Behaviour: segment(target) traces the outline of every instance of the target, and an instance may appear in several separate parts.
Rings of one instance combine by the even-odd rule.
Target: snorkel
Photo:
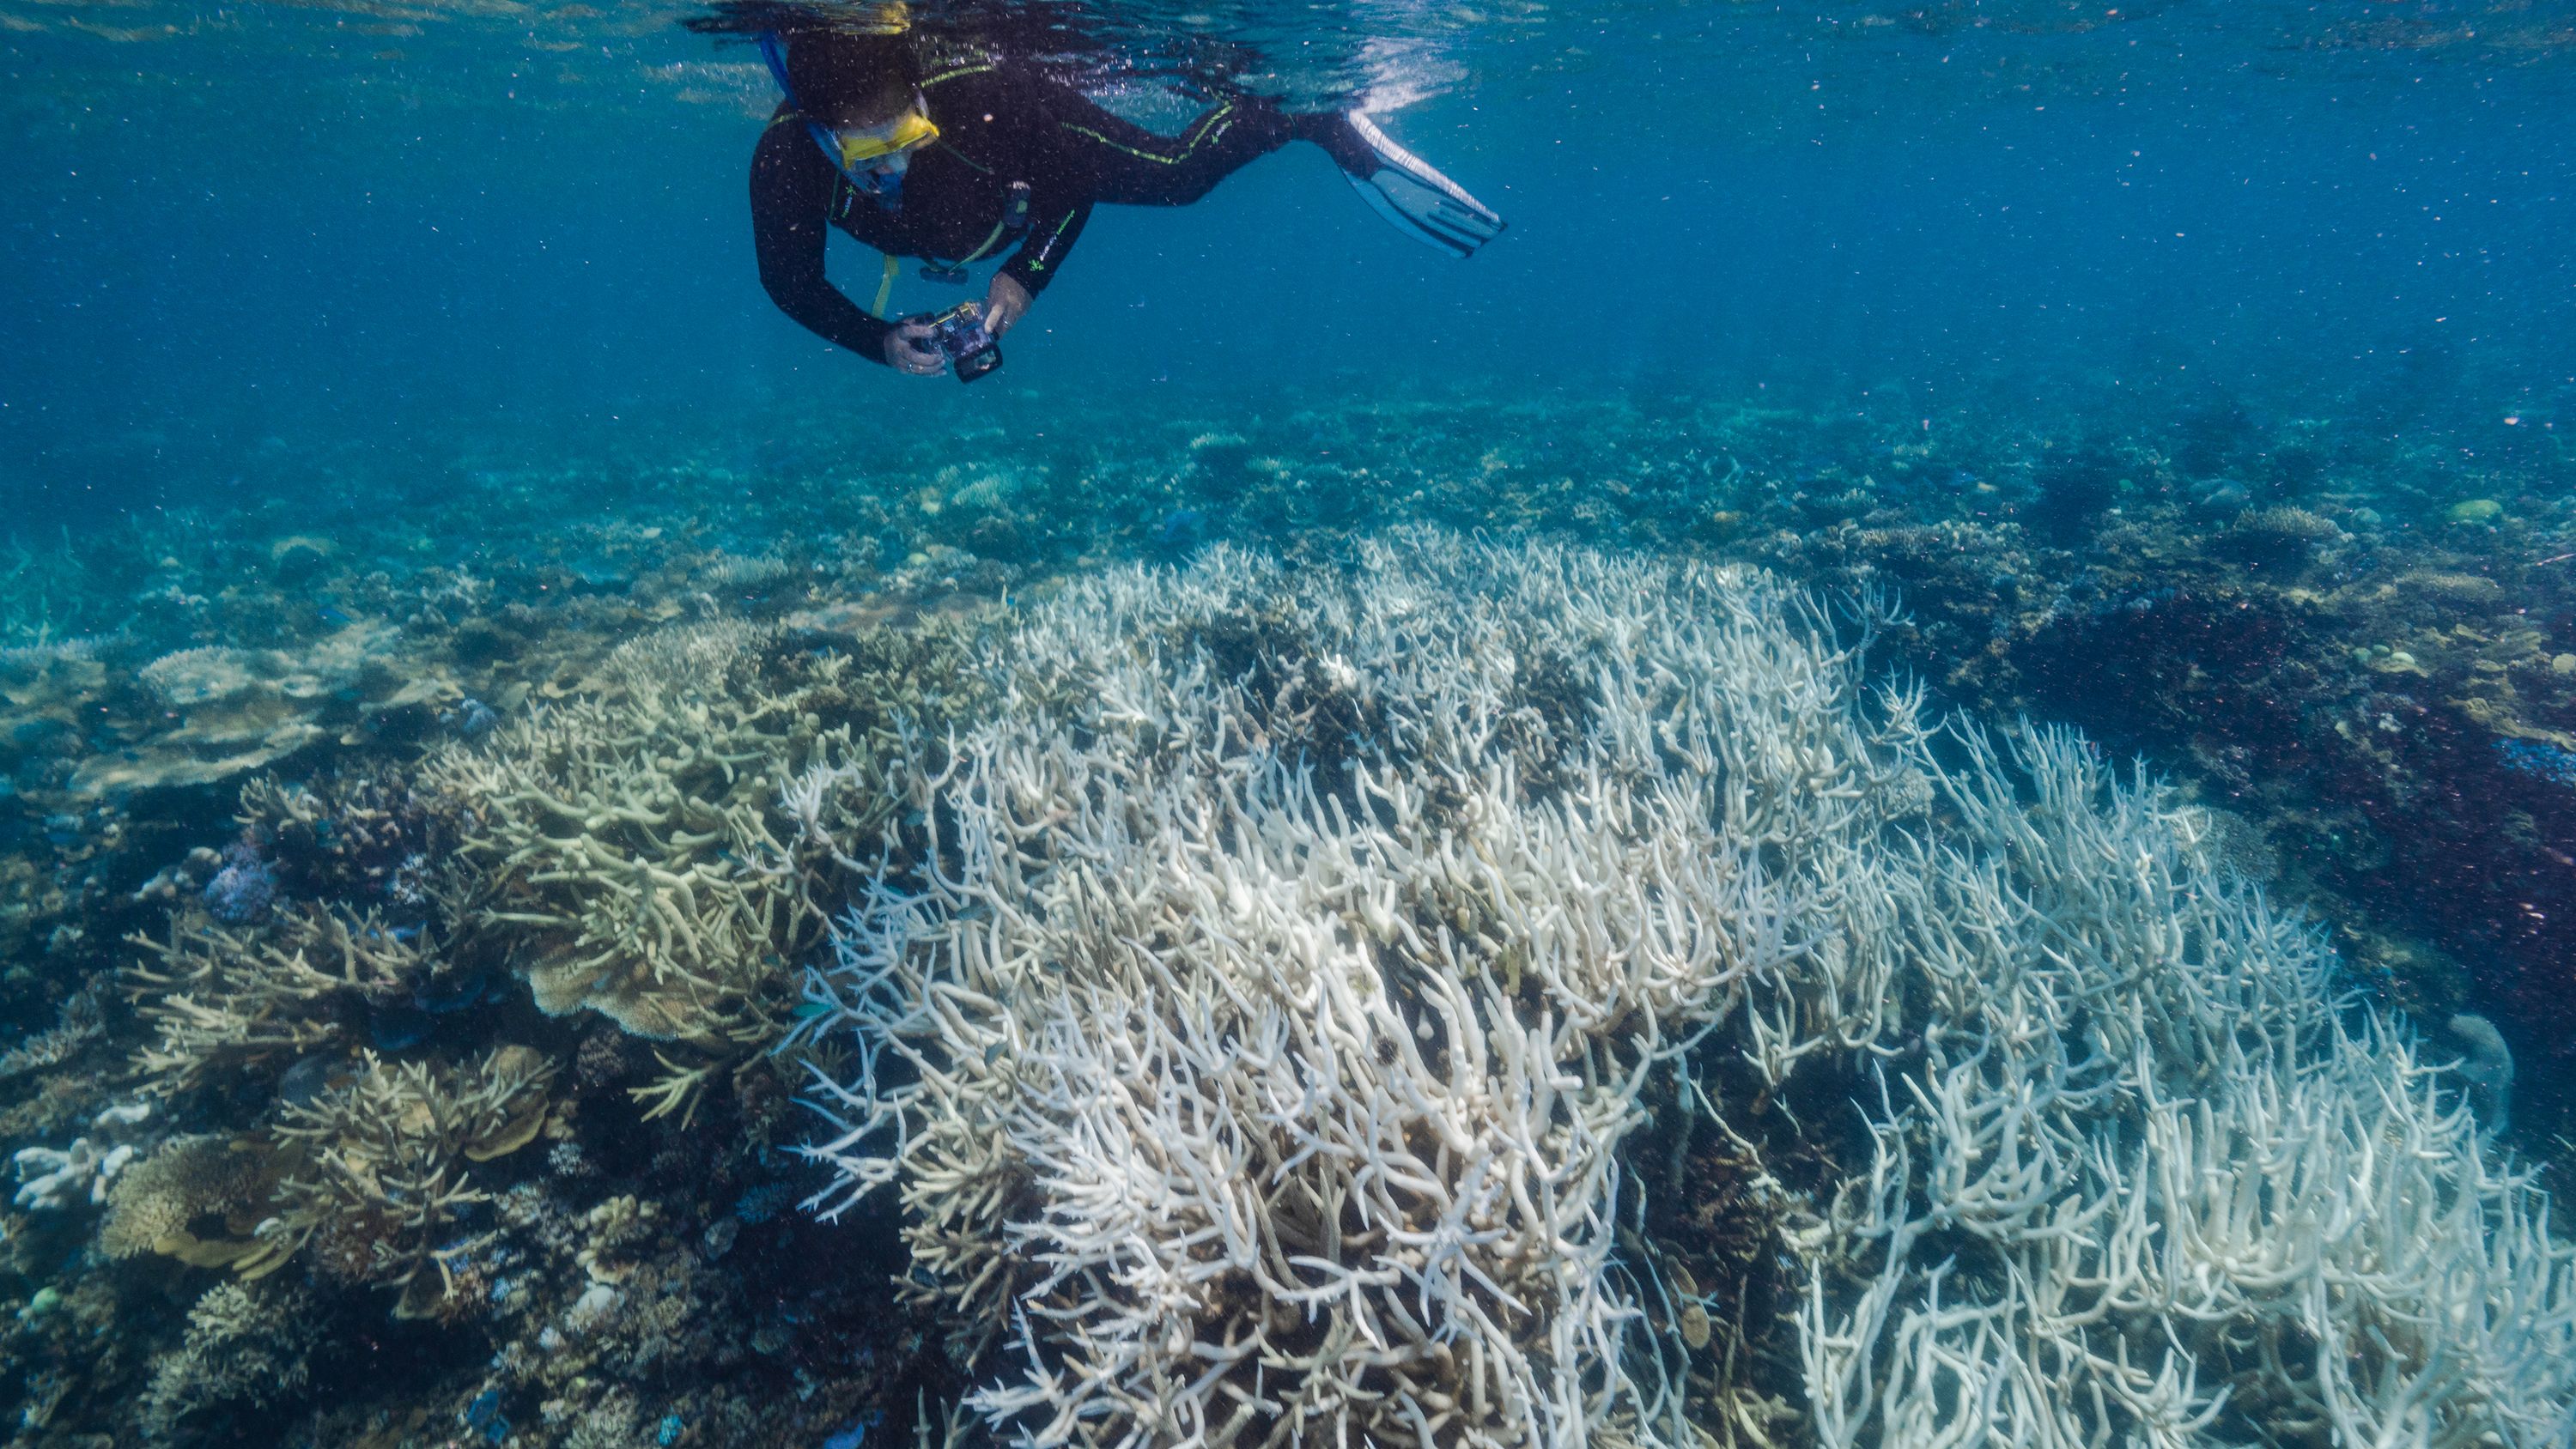
[[[763,31],[758,37],[759,48],[789,107],[798,114],[810,136],[845,180],[889,210],[900,206],[903,180],[911,152],[939,137],[938,127],[929,120],[921,94],[915,90],[910,104],[891,119],[848,136],[822,124],[800,101],[789,75],[784,44],[776,31]]]

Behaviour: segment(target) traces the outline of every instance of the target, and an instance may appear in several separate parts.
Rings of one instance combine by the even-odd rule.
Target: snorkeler
[[[1026,66],[980,54],[931,61],[898,26],[893,34],[855,34],[815,29],[759,39],[785,97],[755,150],[750,197],[761,282],[777,307],[816,335],[903,372],[929,376],[951,367],[969,381],[999,362],[993,343],[1020,321],[1060,267],[1096,204],[1187,206],[1246,163],[1299,139],[1322,146],[1383,217],[1420,240],[1463,258],[1501,232],[1504,219],[1385,136],[1364,114],[1288,114],[1256,98],[1230,95],[1174,137],[1161,136],[1109,114],[1073,87]],[[883,316],[900,257],[920,258],[932,280],[963,282],[969,265],[1007,254],[982,299],[931,317],[889,320]],[[836,226],[886,257],[873,307],[862,308],[828,281],[825,264],[827,228]]]

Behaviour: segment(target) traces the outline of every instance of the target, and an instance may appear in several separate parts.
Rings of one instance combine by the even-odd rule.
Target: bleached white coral
[[[1621,1164],[1652,1074],[1681,1065],[1688,1098],[1756,1168],[1782,1148],[1781,1103],[1811,1080],[1854,1084],[1795,1126],[1853,1165],[1781,1242],[1806,1278],[1795,1317],[1807,1432],[1824,1444],[2564,1443],[2576,1394],[2576,1274],[2526,1176],[2492,1159],[2399,1024],[2341,997],[2322,941],[2190,849],[2191,827],[2156,790],[2122,787],[2073,735],[2028,733],[2008,756],[1972,732],[1933,749],[1908,692],[1875,696],[1815,608],[1758,574],[1464,543],[1425,532],[1366,547],[1350,577],[1296,574],[1220,549],[1184,574],[1121,573],[1069,589],[992,657],[1002,714],[909,784],[919,824],[890,851],[811,988],[813,1031],[847,1033],[859,1071],[824,1094],[843,1131],[814,1150],[839,1173],[826,1212],[893,1184],[907,1206],[915,1291],[943,1306],[984,1382],[971,1405],[1030,1444],[1696,1442],[1679,1385],[1638,1331],[1637,1183]],[[1732,1359],[1715,1389],[1744,1438],[1763,1438],[1776,1397]]]
[[[2079,738],[2030,735],[2009,763],[1972,735],[1943,783],[1959,828],[1909,847],[1909,868],[1887,874],[1924,1004],[1921,1054],[1881,1073],[1870,1176],[1849,1184],[1802,1247],[1814,1276],[1800,1326],[1817,1432],[1827,1446],[1970,1442],[2560,1444],[2576,1424],[2576,1270],[2527,1174],[2491,1160],[2465,1110],[2417,1060],[2408,1028],[2337,994],[2333,957],[2313,928],[2271,913],[2256,890],[2190,864],[2188,822],[2154,789],[2120,789]]]
[[[104,1203],[115,1178],[135,1159],[139,1147],[129,1139],[153,1115],[149,1103],[114,1104],[95,1115],[92,1126],[101,1134],[98,1141],[83,1135],[61,1150],[32,1146],[12,1154],[13,1169],[20,1184],[14,1199],[17,1206],[34,1210],[62,1210],[84,1199],[93,1204]]]
[[[107,1185],[134,1153],[131,1147],[102,1148],[83,1136],[61,1150],[38,1147],[20,1149],[12,1158],[20,1185],[14,1199],[19,1207],[57,1211],[85,1197],[92,1202],[103,1202]]]
[[[927,877],[909,893],[880,880],[813,989],[828,1026],[855,1027],[863,1072],[833,1093],[847,1133],[816,1150],[843,1173],[830,1212],[889,1182],[919,1211],[911,1245],[970,1351],[1007,1341],[1020,1366],[972,1402],[1037,1443],[1286,1442],[1566,1443],[1592,1435],[1687,1442],[1664,1386],[1632,1382],[1622,1340],[1638,1313],[1613,1262],[1624,1187],[1616,1149],[1638,1125],[1644,1078],[1805,950],[1778,862],[1848,819],[1870,821],[1892,775],[1864,753],[1850,661],[1802,640],[1790,600],[1753,575],[1664,571],[1542,552],[1484,553],[1430,535],[1374,551],[1361,586],[1300,585],[1274,566],[1222,551],[1183,577],[1122,574],[1075,589],[1000,656],[1019,709],[967,741],[936,791]],[[1688,682],[1636,649],[1623,600],[1660,590],[1708,673]]]

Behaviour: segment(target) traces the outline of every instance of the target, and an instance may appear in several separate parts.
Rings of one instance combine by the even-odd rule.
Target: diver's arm
[[[1004,63],[973,68],[925,83],[949,145],[997,180],[1026,182],[1030,188],[1028,221],[1013,254],[998,271],[1032,299],[1043,292],[1087,221],[1097,186],[1079,148],[1066,145],[1058,117],[1069,112],[1084,117],[1096,109],[1076,91],[1026,64]]]
[[[1089,199],[1049,198],[1043,184],[1032,207],[1030,225],[1014,255],[1001,267],[1001,274],[1011,277],[1033,298],[1041,294],[1080,235],[1093,207]]]
[[[829,282],[826,269],[827,214],[836,174],[797,120],[783,118],[773,121],[757,147],[751,173],[750,193],[759,275],[765,291],[783,313],[816,335],[880,364],[887,364],[886,342],[891,325],[868,314]]]

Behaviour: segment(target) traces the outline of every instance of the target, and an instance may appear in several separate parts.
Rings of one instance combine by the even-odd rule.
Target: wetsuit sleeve
[[[1029,228],[1013,256],[1002,266],[1002,272],[1015,278],[1034,298],[1053,278],[1056,269],[1080,235],[1093,207],[1089,198],[1057,193],[1051,197],[1047,187],[1034,187]]]
[[[1077,149],[1066,145],[1062,119],[1069,114],[1080,116],[1095,108],[1079,92],[1024,64],[1007,64],[973,80],[959,99],[972,102],[966,109],[1004,118],[1005,131],[997,138],[1012,158],[997,169],[1004,175],[1026,180],[1032,188],[1028,225],[1012,255],[1000,268],[1036,297],[1049,284],[1083,230],[1097,196],[1096,179]]]
[[[765,132],[756,151],[751,174],[751,206],[760,281],[781,312],[820,337],[883,366],[888,324],[870,315],[829,283],[826,268],[827,215],[837,175],[792,114],[782,110]]]

